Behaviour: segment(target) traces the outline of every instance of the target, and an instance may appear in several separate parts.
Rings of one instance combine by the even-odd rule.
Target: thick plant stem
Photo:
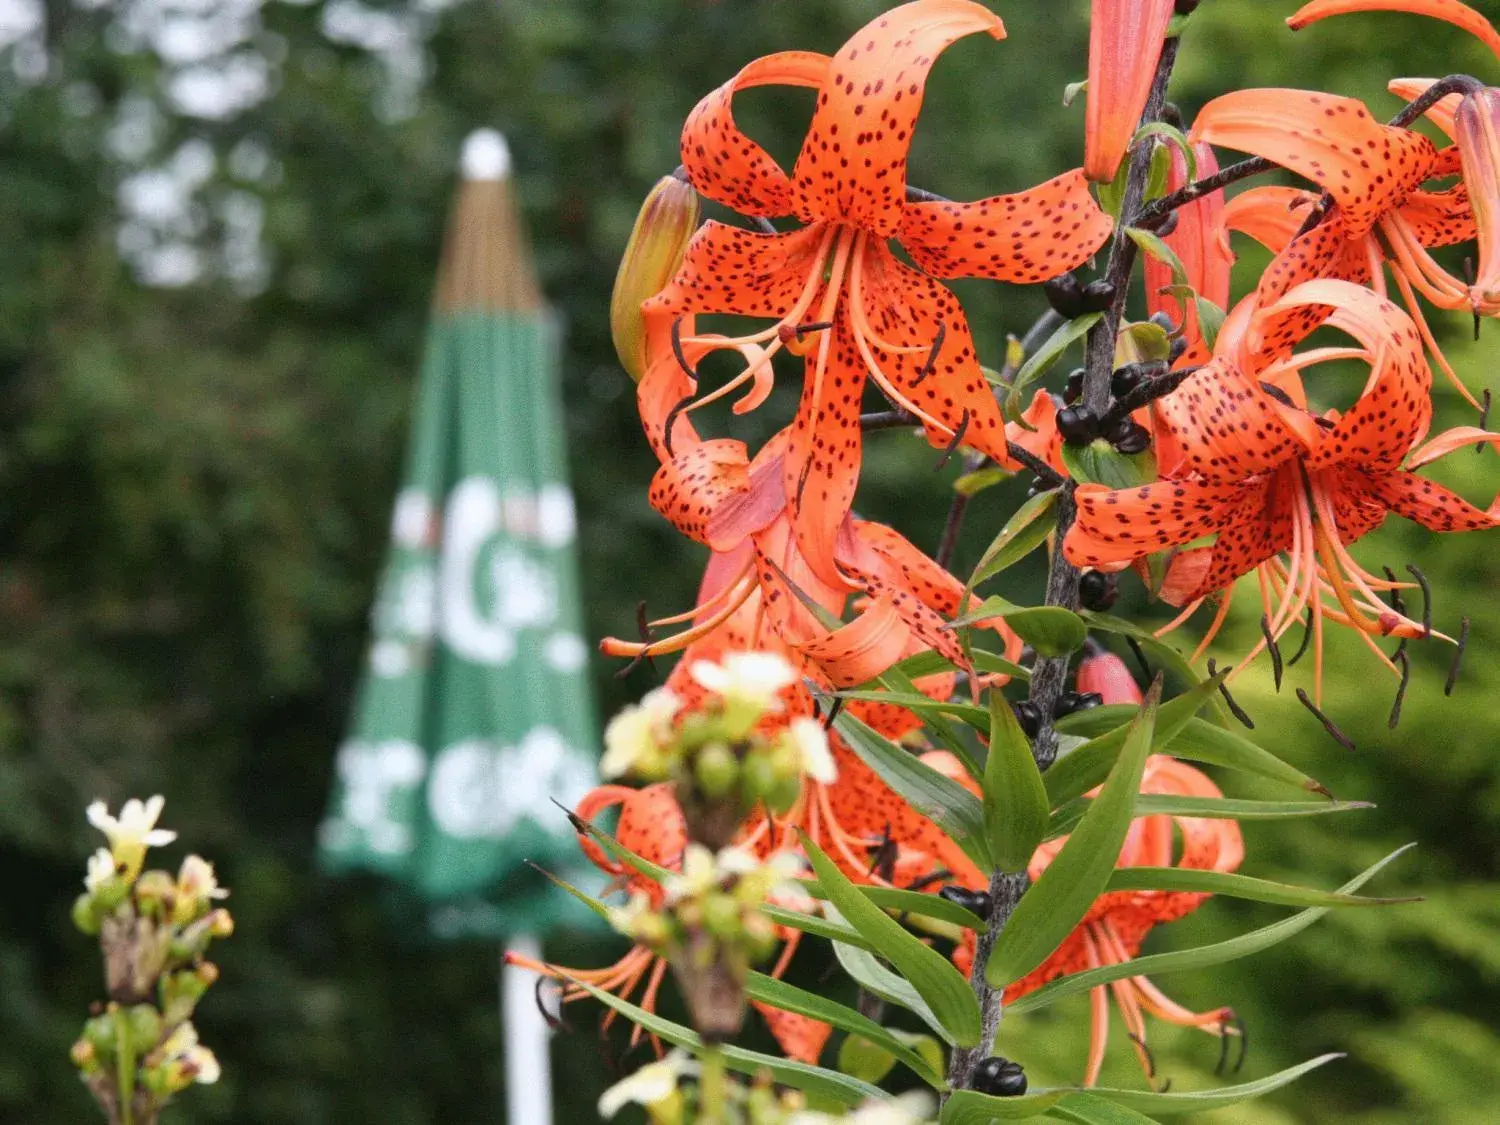
[[[1154,142],[1148,141],[1135,147],[1105,276],[1113,287],[1113,298],[1105,314],[1087,336],[1082,401],[1101,416],[1108,410],[1116,337],[1124,313],[1129,284],[1136,258],[1136,245],[1124,232],[1141,214]],[[995,871],[990,882],[991,907],[986,930],[979,934],[972,972],[972,984],[981,1009],[981,1038],[977,1047],[954,1050],[948,1073],[950,1090],[969,1088],[977,1065],[991,1055],[1003,1012],[1003,990],[990,987],[984,976],[992,946],[1030,882],[1024,872],[1012,874]],[[1040,716],[1039,729],[1033,743],[1033,755],[1040,769],[1046,770],[1056,758],[1058,742],[1051,717],[1066,684],[1068,657],[1037,658],[1032,667],[1029,696]],[[1079,607],[1079,571],[1063,557],[1059,544],[1073,522],[1076,509],[1069,489],[1059,497],[1056,542],[1050,563],[1045,604],[1075,610]],[[1166,89],[1181,40],[1175,36],[1165,42],[1142,121],[1159,121],[1164,110]]]
[[[703,1125],[728,1125],[727,1108],[727,1071],[723,1052],[718,1046],[705,1048],[700,1061],[700,1081],[699,1085],[700,1101],[698,1121]]]

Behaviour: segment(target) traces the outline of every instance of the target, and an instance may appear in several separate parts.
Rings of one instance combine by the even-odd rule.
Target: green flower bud
[[[135,894],[139,912],[146,917],[157,919],[167,916],[175,899],[177,887],[175,879],[165,871],[157,870],[150,870],[141,875],[135,886]]]
[[[150,1004],[137,1004],[128,1009],[126,1022],[129,1032],[131,1043],[136,1053],[141,1054],[155,1047],[162,1034],[162,1019],[160,1013]]]
[[[771,791],[765,798],[765,804],[773,812],[780,814],[785,812],[795,804],[801,794],[802,780],[799,772],[788,775],[782,775],[776,781]]]
[[[93,1043],[83,1037],[75,1042],[70,1050],[70,1057],[76,1067],[87,1076],[101,1069],[97,1051]]]
[[[613,340],[622,365],[637,384],[646,373],[646,328],[640,305],[661,290],[676,272],[699,221],[698,197],[692,186],[671,176],[659,180],[645,199],[621,261],[611,300],[610,321]]]
[[[730,896],[722,894],[711,894],[704,899],[702,906],[702,918],[704,927],[719,938],[728,939],[736,937],[742,929],[742,916],[739,904]]]
[[[703,747],[696,756],[694,770],[700,788],[705,796],[712,800],[723,798],[733,790],[739,781],[740,767],[732,751],[724,743],[714,742]]]
[[[772,794],[776,791],[779,779],[768,754],[762,753],[752,753],[741,763],[742,777],[742,791],[745,802],[751,805],[758,801],[766,800],[768,804]]]
[[[88,1042],[100,1056],[113,1056],[116,1046],[116,1028],[112,1013],[93,1017],[85,1023],[82,1035],[82,1039]]]
[[[72,920],[77,929],[88,936],[98,936],[101,926],[101,921],[94,896],[85,892],[76,898],[72,907]]]

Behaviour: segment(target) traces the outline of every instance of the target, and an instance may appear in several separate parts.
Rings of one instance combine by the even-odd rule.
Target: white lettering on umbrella
[[[385,854],[400,854],[410,850],[414,843],[410,827],[396,817],[392,799],[409,793],[421,783],[426,763],[421,748],[406,740],[390,739],[377,742],[351,740],[341,746],[337,756],[337,768],[344,790],[337,820],[363,835],[372,850]]]
[[[571,749],[553,728],[538,726],[524,736],[519,745],[501,746],[483,739],[465,740],[443,749],[434,759],[428,790],[429,811],[436,826],[447,835],[466,839],[502,839],[523,819],[550,826],[555,812],[552,799],[570,808],[592,785],[592,770],[582,755]]]
[[[453,490],[446,505],[445,534],[439,580],[441,598],[440,625],[442,638],[456,654],[475,663],[496,665],[508,662],[516,652],[516,641],[511,628],[484,615],[477,601],[476,569],[485,544],[502,530],[501,503],[498,489],[489,478],[475,476],[464,479]]]

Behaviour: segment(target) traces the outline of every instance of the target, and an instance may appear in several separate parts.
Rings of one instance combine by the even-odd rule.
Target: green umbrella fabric
[[[492,166],[462,183],[447,232],[403,484],[394,504],[390,551],[372,617],[368,658],[347,739],[337,752],[334,794],[320,833],[320,863],[329,872],[364,870],[388,876],[418,901],[434,937],[496,937],[519,932],[544,933],[561,922],[580,920],[576,902],[527,865],[526,860],[566,875],[581,862],[576,841],[555,801],[569,808],[595,783],[595,729],[573,551],[576,525],[566,474],[554,321],[542,302],[505,167]]]

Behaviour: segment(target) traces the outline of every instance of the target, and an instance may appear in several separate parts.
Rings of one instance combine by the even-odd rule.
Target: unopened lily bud
[[[100,1065],[97,1051],[94,1045],[86,1039],[81,1038],[75,1042],[70,1050],[70,1057],[76,1067],[85,1074],[89,1074],[99,1069]]]
[[[647,370],[645,321],[640,305],[662,289],[676,272],[699,221],[698,196],[690,184],[669,175],[656,183],[642,206],[620,264],[612,296],[610,318],[612,337],[619,359],[632,380],[639,383]]]
[[[94,895],[83,893],[76,898],[72,908],[72,920],[77,929],[88,936],[96,936],[100,933],[101,922]]]
[[[694,772],[700,788],[705,796],[712,800],[723,798],[733,790],[739,781],[740,770],[738,762],[729,747],[722,743],[713,742],[700,749],[694,761]]]
[[[1469,290],[1470,302],[1476,315],[1500,316],[1500,89],[1486,87],[1465,94],[1455,114],[1454,135],[1460,153],[1463,182],[1468,191],[1477,230],[1478,270]]]
[[[1091,649],[1079,663],[1075,677],[1076,688],[1078,693],[1097,694],[1105,704],[1139,704],[1143,697],[1139,687],[1125,662],[1118,656],[1101,647],[1095,650],[1091,643]]]

